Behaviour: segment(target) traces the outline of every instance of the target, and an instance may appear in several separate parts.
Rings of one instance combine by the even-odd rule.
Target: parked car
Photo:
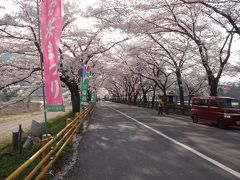
[[[194,97],[192,101],[191,114],[192,120],[194,123],[198,123],[199,121],[203,121],[207,123],[215,124],[220,128],[224,128],[227,126],[240,126],[240,110],[239,101],[236,99],[229,97],[221,97],[216,96],[212,97]]]

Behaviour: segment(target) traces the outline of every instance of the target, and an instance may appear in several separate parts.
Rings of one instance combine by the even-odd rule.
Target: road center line
[[[153,128],[135,119],[120,111],[112,107],[108,106],[106,106],[121,114],[125,116],[139,124],[152,131],[161,136],[178,145],[189,151],[202,158],[224,170],[239,178],[240,178],[240,173],[226,166],[211,158],[192,148],[180,142],[179,142],[172,138]]]

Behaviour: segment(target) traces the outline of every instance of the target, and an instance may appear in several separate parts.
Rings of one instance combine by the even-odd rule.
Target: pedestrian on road
[[[161,96],[159,96],[158,105],[158,115],[162,114],[161,115],[162,117],[163,114],[163,109],[164,103]]]

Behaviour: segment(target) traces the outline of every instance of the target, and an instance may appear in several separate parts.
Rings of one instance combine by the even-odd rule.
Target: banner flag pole
[[[44,112],[44,116],[45,132],[46,136],[48,136],[48,128],[47,123],[46,102],[45,92],[44,85],[43,69],[43,57],[42,53],[43,52],[39,52],[40,54],[40,58],[41,72],[42,84],[43,82],[42,88],[43,98]],[[40,20],[39,5],[39,0],[37,0],[37,11],[38,27],[38,41],[40,49],[40,51],[41,51],[41,46],[40,31]]]

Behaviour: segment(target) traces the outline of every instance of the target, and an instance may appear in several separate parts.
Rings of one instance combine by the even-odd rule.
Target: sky
[[[1,10],[0,15],[1,17],[5,12],[16,11],[18,7],[15,4],[14,6],[13,0],[2,0],[0,1],[4,3],[1,3],[0,8],[1,6],[6,8],[6,10]],[[80,3],[78,3],[78,4],[83,11],[86,11],[89,6],[93,6],[97,4],[100,1],[98,0],[74,0]],[[70,2],[73,0],[63,0],[63,2],[67,1],[71,1]],[[40,1],[42,0],[38,0]]]
[[[17,12],[17,11],[19,7],[15,5],[14,4],[13,0],[0,0],[3,1],[3,2],[0,7],[4,7],[6,9],[0,9],[0,19],[6,13]],[[88,6],[96,6],[98,4],[99,0],[75,0],[82,10],[85,11],[90,7]],[[89,28],[90,25],[91,27],[91,24],[88,19],[81,17],[79,17],[77,21],[78,24],[81,24],[82,28]],[[63,0],[63,2],[70,1],[70,2],[73,0]],[[39,0],[40,3],[41,0]]]
[[[8,13],[12,11],[17,11],[18,7],[13,4],[12,0],[0,0],[4,2],[0,5],[5,8],[7,9],[1,9],[0,12],[0,17],[4,17],[2,16],[6,13]]]

